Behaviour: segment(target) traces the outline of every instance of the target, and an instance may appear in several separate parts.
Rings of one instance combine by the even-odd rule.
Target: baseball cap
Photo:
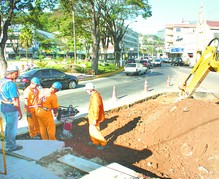
[[[94,87],[93,83],[87,83],[85,86],[85,90],[90,90],[95,89],[95,85]]]
[[[19,70],[18,66],[14,65],[11,65],[7,67],[7,72],[12,72],[19,71]]]

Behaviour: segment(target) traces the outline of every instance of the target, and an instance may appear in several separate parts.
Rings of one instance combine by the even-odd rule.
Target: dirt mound
[[[130,107],[125,107],[111,111],[106,113],[106,119],[101,126],[102,131],[109,143],[110,147],[102,151],[98,151],[94,146],[88,146],[87,144],[90,140],[88,130],[87,118],[74,121],[72,130],[73,138],[65,141],[66,147],[71,147],[73,154],[81,156],[90,159],[98,157],[103,161],[107,163],[116,162],[128,167],[149,177],[172,178],[219,178],[219,135],[218,131],[219,121],[219,107],[215,100],[210,99],[203,95],[201,99],[186,99],[176,102],[176,94],[164,94],[134,105]],[[61,140],[59,137],[62,132],[62,125],[57,129],[57,138]]]
[[[151,150],[153,154],[144,161],[139,162],[152,167],[146,169],[156,173],[163,173],[164,176],[172,178],[219,178],[219,154],[218,150],[219,144],[218,140],[219,138],[218,128],[219,122],[219,106],[214,102],[192,99],[186,99],[163,107],[160,112],[159,110],[160,116],[154,120],[153,117],[149,118],[145,121],[145,136],[150,136],[145,142],[145,144],[149,150]]]

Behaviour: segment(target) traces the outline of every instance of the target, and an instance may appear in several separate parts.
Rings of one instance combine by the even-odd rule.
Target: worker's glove
[[[30,117],[31,119],[32,115],[30,112],[29,112],[27,112],[27,117]]]

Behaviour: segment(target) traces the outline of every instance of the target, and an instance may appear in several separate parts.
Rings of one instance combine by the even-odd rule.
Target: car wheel
[[[127,76],[130,74],[126,73],[126,77]]]
[[[77,87],[77,83],[74,81],[70,81],[68,87],[70,88],[68,89],[73,89]]]

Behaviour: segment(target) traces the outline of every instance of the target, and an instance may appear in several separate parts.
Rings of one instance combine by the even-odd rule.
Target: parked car
[[[29,85],[32,78],[34,77],[38,77],[40,80],[41,86],[44,88],[51,87],[54,82],[58,81],[62,84],[62,88],[65,89],[73,89],[77,87],[78,83],[78,78],[72,75],[69,75],[63,72],[56,69],[48,68],[39,68],[37,69],[33,69],[26,72],[20,75],[15,82],[18,88],[23,90]]]
[[[138,62],[142,64],[149,69],[151,68],[151,63],[147,60],[141,60]]]
[[[160,59],[156,59],[153,61],[153,65],[156,67],[161,67],[161,65],[162,61]]]
[[[184,64],[183,60],[181,59],[183,58],[178,57],[176,58],[175,58],[171,61],[171,65],[178,66],[183,66]]]
[[[163,61],[165,63],[170,63],[171,61],[172,60],[168,58],[164,58]]]
[[[147,70],[147,67],[146,67],[140,63],[128,63],[124,68],[124,73],[125,71],[126,75],[132,75],[136,74],[138,75],[145,74]]]

